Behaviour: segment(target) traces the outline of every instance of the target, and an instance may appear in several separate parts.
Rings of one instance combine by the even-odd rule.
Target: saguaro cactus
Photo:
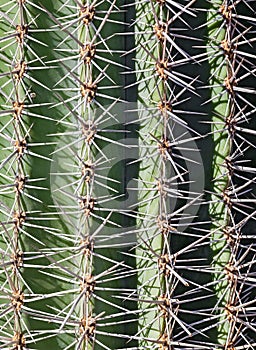
[[[256,348],[255,301],[255,110],[255,0],[231,0],[148,0],[136,2],[127,0],[46,0],[0,0],[0,137],[1,141],[0,162],[1,272],[0,349],[111,349],[208,349],[229,350],[252,349]]]

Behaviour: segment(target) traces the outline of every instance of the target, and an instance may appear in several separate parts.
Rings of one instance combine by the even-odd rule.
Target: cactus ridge
[[[187,166],[179,160],[185,158],[187,163],[197,163],[192,155],[184,158],[184,150],[191,151],[191,142],[195,142],[199,134],[188,124],[184,118],[186,111],[176,108],[185,100],[196,94],[197,77],[185,75],[179,67],[185,66],[196,60],[196,55],[192,56],[180,45],[178,23],[184,22],[183,16],[188,14],[187,25],[189,29],[189,18],[195,16],[196,10],[193,6],[194,0],[183,6],[175,3],[170,4],[163,2],[151,2],[147,5],[143,3],[137,6],[138,17],[136,26],[138,54],[137,67],[139,98],[139,108],[143,109],[145,102],[148,108],[146,113],[141,113],[141,128],[140,132],[141,146],[141,170],[138,188],[140,192],[138,205],[140,209],[139,225],[145,230],[137,236],[139,243],[136,250],[139,283],[138,290],[139,294],[138,301],[142,312],[140,318],[139,343],[141,347],[152,348],[155,344],[158,349],[173,349],[177,347],[191,346],[190,339],[200,333],[193,324],[188,324],[180,315],[185,311],[184,304],[193,302],[193,298],[188,300],[182,300],[178,297],[180,285],[186,289],[190,288],[190,294],[198,293],[199,286],[194,284],[189,278],[183,276],[183,267],[179,266],[190,250],[196,249],[197,245],[208,237],[197,237],[189,246],[174,250],[171,243],[176,235],[181,237],[189,234],[184,231],[184,227],[193,225],[189,213],[186,214],[186,208],[199,201],[200,193],[188,193],[186,187],[189,182],[187,176]],[[181,205],[175,209],[175,198],[187,199],[188,203]],[[195,266],[190,266],[192,270],[197,268],[198,259],[194,259]],[[182,38],[190,39],[190,35],[186,36],[182,31]]]
[[[62,38],[56,49],[56,58],[46,62],[48,66],[61,65],[62,75],[55,83],[53,88],[56,102],[50,106],[52,110],[61,109],[62,115],[57,121],[63,130],[47,135],[54,140],[59,140],[56,148],[52,153],[54,163],[51,176],[55,211],[53,216],[59,216],[66,226],[62,236],[63,246],[44,249],[44,253],[50,264],[51,272],[41,271],[45,275],[50,275],[60,282],[62,289],[44,296],[53,300],[62,299],[62,303],[48,312],[39,309],[39,321],[53,323],[58,344],[62,348],[90,349],[99,348],[113,349],[119,341],[121,345],[130,337],[126,334],[111,332],[111,325],[115,322],[118,328],[125,329],[128,311],[124,303],[116,301],[124,294],[134,290],[124,286],[123,280],[130,277],[131,269],[118,255],[108,251],[112,247],[111,227],[118,229],[120,225],[117,220],[122,220],[122,213],[117,217],[112,218],[115,211],[110,203],[120,196],[114,185],[120,181],[108,175],[112,154],[107,154],[102,145],[110,144],[116,148],[124,147],[114,135],[123,134],[123,130],[117,130],[111,126],[116,124],[115,105],[123,100],[117,90],[120,84],[118,75],[112,73],[117,69],[122,70],[126,68],[122,61],[109,60],[110,55],[117,56],[117,50],[111,48],[111,38],[115,33],[110,26],[115,25],[117,30],[123,22],[114,19],[119,10],[115,2],[95,2],[91,4],[69,1],[60,8],[57,16],[43,6],[43,10],[51,20],[55,29]],[[98,196],[105,183],[110,195]],[[103,27],[109,33],[105,38]],[[121,243],[116,243],[117,250]]]
[[[30,240],[35,244],[43,245],[40,239],[30,234],[30,228],[38,229],[47,227],[40,224],[37,214],[32,208],[41,202],[38,196],[30,194],[31,190],[38,193],[47,189],[39,184],[43,179],[39,178],[31,178],[29,172],[32,159],[41,157],[50,159],[39,154],[36,147],[46,144],[38,142],[31,142],[31,133],[34,118],[40,119],[45,117],[31,111],[37,106],[33,101],[35,95],[30,86],[31,82],[41,86],[46,90],[46,86],[39,81],[33,78],[33,72],[38,69],[39,64],[42,71],[46,68],[42,58],[30,47],[30,42],[34,40],[35,29],[33,29],[34,18],[30,11],[31,6],[24,1],[11,1],[1,6],[1,26],[6,33],[3,37],[1,30],[1,58],[5,64],[1,68],[1,113],[1,143],[2,149],[0,166],[1,174],[1,320],[1,348],[25,349],[35,340],[27,322],[28,314],[35,312],[30,303],[32,299],[37,297],[24,274],[24,270],[36,266],[29,263],[34,253],[27,250],[26,241]],[[37,41],[42,48],[45,44],[41,41]]]
[[[215,142],[218,149],[215,159],[215,164],[213,176],[214,192],[210,209],[213,221],[213,248],[214,252],[213,265],[216,271],[215,278],[216,283],[215,290],[220,299],[216,307],[217,312],[220,316],[218,323],[218,341],[226,348],[231,349],[238,341],[238,334],[236,330],[244,328],[245,334],[249,324],[241,323],[240,315],[247,318],[246,310],[242,307],[243,303],[241,299],[245,286],[239,280],[241,256],[247,255],[248,248],[243,247],[243,230],[241,230],[241,222],[246,226],[246,218],[237,219],[238,213],[246,214],[240,207],[249,201],[243,197],[243,193],[249,193],[248,188],[254,179],[244,178],[243,184],[238,184],[235,179],[237,175],[232,160],[234,151],[238,160],[244,162],[243,144],[247,143],[246,138],[238,134],[240,129],[236,127],[238,123],[244,123],[248,121],[247,116],[253,112],[252,105],[243,94],[254,94],[255,90],[244,86],[248,74],[244,72],[253,67],[252,62],[247,59],[247,53],[239,50],[239,46],[244,43],[249,44],[251,39],[247,37],[250,31],[249,27],[245,27],[245,23],[239,21],[243,16],[239,14],[239,4],[228,1],[215,1],[213,10],[218,11],[219,15],[218,28],[211,28],[209,46],[216,52],[219,47],[219,55],[211,58],[212,62],[216,61],[217,65],[213,63],[212,78],[213,91],[211,99],[215,106],[214,123],[212,127]]]

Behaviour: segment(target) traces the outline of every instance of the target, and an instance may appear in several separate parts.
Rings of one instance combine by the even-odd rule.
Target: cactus
[[[256,348],[255,315],[255,160],[253,156],[255,140],[255,4],[255,0],[186,0],[110,1],[60,0],[56,1],[22,0],[0,0],[0,120],[1,230],[0,349],[6,349],[97,349],[204,349],[229,350],[252,349]]]

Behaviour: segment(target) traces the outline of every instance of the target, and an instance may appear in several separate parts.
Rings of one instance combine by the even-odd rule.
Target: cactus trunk
[[[1,142],[0,161],[1,274],[0,301],[0,349],[23,350],[27,349],[84,350],[158,349],[165,350],[242,350],[256,348],[255,301],[255,127],[255,0],[178,0],[153,0],[136,2],[128,0],[10,0],[0,0],[0,138]]]

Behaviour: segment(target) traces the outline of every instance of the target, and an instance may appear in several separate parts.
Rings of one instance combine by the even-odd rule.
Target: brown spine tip
[[[93,20],[95,15],[95,7],[93,6],[83,6],[80,8],[80,12],[79,15],[81,19],[85,25],[89,25]]]
[[[80,89],[82,97],[87,99],[87,102],[90,103],[92,102],[96,95],[97,87],[97,85],[93,83],[89,82],[81,85]]]
[[[96,327],[96,319],[90,316],[89,317],[85,317],[81,319],[80,324],[79,330],[80,332],[86,340],[91,340],[94,338]]]
[[[18,82],[22,79],[25,73],[27,68],[27,64],[23,61],[21,61],[16,64],[15,64],[13,73],[14,75],[14,79]]]
[[[11,303],[12,304],[14,308],[16,313],[18,313],[21,309],[24,303],[24,295],[20,290],[16,290],[12,292]]]
[[[167,80],[168,78],[168,74],[166,74],[166,71],[168,71],[168,60],[161,60],[156,63],[156,71],[159,76],[162,80]]]
[[[26,348],[26,343],[25,336],[20,332],[15,332],[14,337],[13,335],[12,341],[14,345],[15,346],[11,349],[14,350],[25,350]]]
[[[81,58],[86,64],[90,64],[93,58],[95,57],[96,49],[95,45],[91,44],[85,44],[80,50],[80,54]]]

